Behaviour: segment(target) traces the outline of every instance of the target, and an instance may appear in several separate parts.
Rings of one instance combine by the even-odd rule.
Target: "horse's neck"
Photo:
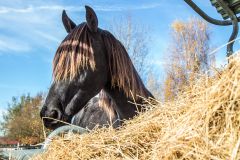
[[[140,105],[135,105],[138,104],[143,104],[143,100],[144,99],[140,98],[134,100],[133,98],[129,97],[126,96],[123,90],[122,90],[117,87],[113,88],[110,86],[104,89],[114,100],[116,104],[115,108],[119,115],[121,119],[126,119],[133,118],[137,113],[137,111],[142,111],[144,106]],[[144,87],[145,93],[145,95],[140,95],[145,98],[153,97],[151,93]]]

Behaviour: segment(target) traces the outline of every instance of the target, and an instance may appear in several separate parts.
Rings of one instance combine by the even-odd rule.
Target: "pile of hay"
[[[204,77],[199,79],[198,82],[188,88],[184,93],[180,95],[176,101],[160,104],[156,106],[149,104],[149,108],[147,112],[143,113],[128,122],[119,130],[107,129],[98,129],[88,134],[78,135],[74,135],[68,140],[61,138],[56,139],[50,146],[47,152],[34,158],[35,159],[51,160],[60,159],[127,159],[211,159],[225,159],[240,160],[240,54],[236,54],[230,61],[230,63],[225,69],[215,76],[211,78]]]

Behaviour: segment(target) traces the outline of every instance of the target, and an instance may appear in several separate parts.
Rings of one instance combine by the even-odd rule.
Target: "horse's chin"
[[[44,126],[48,129],[54,130],[66,124],[59,122],[55,121],[51,121],[53,122],[44,123]]]
[[[67,124],[68,122],[70,125],[72,118],[73,117],[67,116],[63,116],[62,114],[61,120],[57,121],[59,120],[45,120],[44,122],[44,126],[49,129],[54,130],[57,128]]]

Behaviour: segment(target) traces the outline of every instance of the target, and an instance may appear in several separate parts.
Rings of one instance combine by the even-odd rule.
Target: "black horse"
[[[50,128],[55,128],[61,125],[58,121],[54,120],[55,119],[70,122],[73,116],[77,114],[90,100],[102,90],[109,98],[106,98],[114,102],[113,108],[107,106],[116,113],[121,120],[133,118],[137,113],[137,111],[144,110],[144,106],[142,105],[145,101],[143,98],[153,97],[151,93],[147,90],[133,65],[127,52],[123,46],[110,32],[98,28],[98,19],[93,9],[87,6],[86,7],[86,19],[87,23],[84,22],[77,26],[67,15],[64,10],[62,16],[63,23],[68,34],[57,49],[53,62],[53,73],[54,81],[50,89],[44,105],[41,111],[41,117],[49,117],[54,119],[44,119],[44,125]],[[97,101],[101,101],[106,104],[104,97],[100,95]],[[92,107],[93,105],[89,104],[88,106]]]

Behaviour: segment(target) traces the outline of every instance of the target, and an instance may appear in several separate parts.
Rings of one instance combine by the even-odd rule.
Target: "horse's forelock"
[[[95,63],[92,46],[91,41],[91,36],[89,33],[86,23],[83,23],[76,27],[62,42],[58,48],[55,55],[53,62],[53,75],[54,81],[67,80],[71,80],[78,75],[79,71],[82,69],[90,67],[93,70],[95,70]]]

